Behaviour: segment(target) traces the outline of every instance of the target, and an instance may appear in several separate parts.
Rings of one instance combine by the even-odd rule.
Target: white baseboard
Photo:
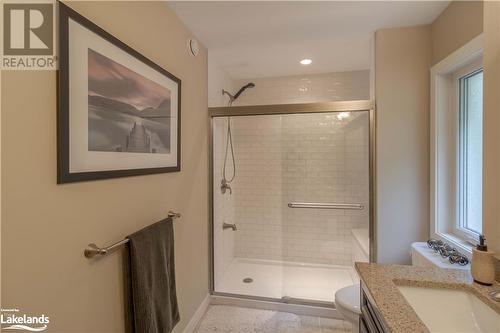
[[[211,297],[208,293],[192,317],[185,328],[183,332],[184,333],[193,333],[198,324],[201,319],[205,313],[211,301]]]

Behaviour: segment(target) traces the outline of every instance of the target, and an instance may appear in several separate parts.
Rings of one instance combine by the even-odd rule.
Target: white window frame
[[[431,102],[430,125],[430,186],[430,236],[452,244],[458,249],[466,254],[471,255],[473,239],[469,237],[458,228],[458,188],[457,182],[459,173],[459,147],[458,140],[459,136],[458,87],[458,78],[478,66],[482,67],[483,41],[482,33],[431,68]]]
[[[458,210],[463,209],[462,204],[463,198],[461,189],[457,189],[456,193],[457,201],[456,205],[457,211],[456,222],[453,227],[453,233],[464,240],[477,245],[479,234],[470,230],[463,226],[462,214]],[[455,96],[453,97],[455,100],[455,110],[460,113],[460,83],[460,79],[473,73],[482,70],[483,66],[481,58],[475,60],[471,63],[454,73],[453,79],[455,84]],[[457,180],[463,178],[462,162],[460,159],[460,143],[457,146]],[[457,140],[459,140],[460,133],[457,133]],[[460,130],[460,125],[458,121],[457,125]]]

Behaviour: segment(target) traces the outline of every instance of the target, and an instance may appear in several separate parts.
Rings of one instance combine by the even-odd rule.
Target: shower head
[[[251,82],[245,85],[246,86],[241,87],[235,95],[233,95],[227,91],[223,89],[222,92],[222,94],[226,94],[228,95],[230,99],[230,103],[231,103],[239,97],[246,89],[255,87],[255,84]]]
[[[241,88],[240,89],[234,96],[234,99],[237,99],[246,89],[255,87],[255,84],[251,82],[247,84]]]

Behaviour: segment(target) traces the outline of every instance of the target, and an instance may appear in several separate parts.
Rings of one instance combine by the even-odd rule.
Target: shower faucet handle
[[[228,182],[224,179],[222,179],[220,189],[221,187],[221,193],[224,194],[226,193],[226,190],[230,190],[229,191],[230,196],[232,193],[232,189]]]

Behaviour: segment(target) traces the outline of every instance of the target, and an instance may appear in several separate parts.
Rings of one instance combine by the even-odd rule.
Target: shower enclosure
[[[212,293],[218,295],[321,306],[333,306],[335,291],[358,282],[352,263],[353,230],[363,230],[373,236],[372,213],[373,120],[374,112],[370,100],[326,103],[210,108],[211,129],[211,183]],[[234,164],[230,143],[234,152]],[[229,121],[232,128],[228,132]]]

